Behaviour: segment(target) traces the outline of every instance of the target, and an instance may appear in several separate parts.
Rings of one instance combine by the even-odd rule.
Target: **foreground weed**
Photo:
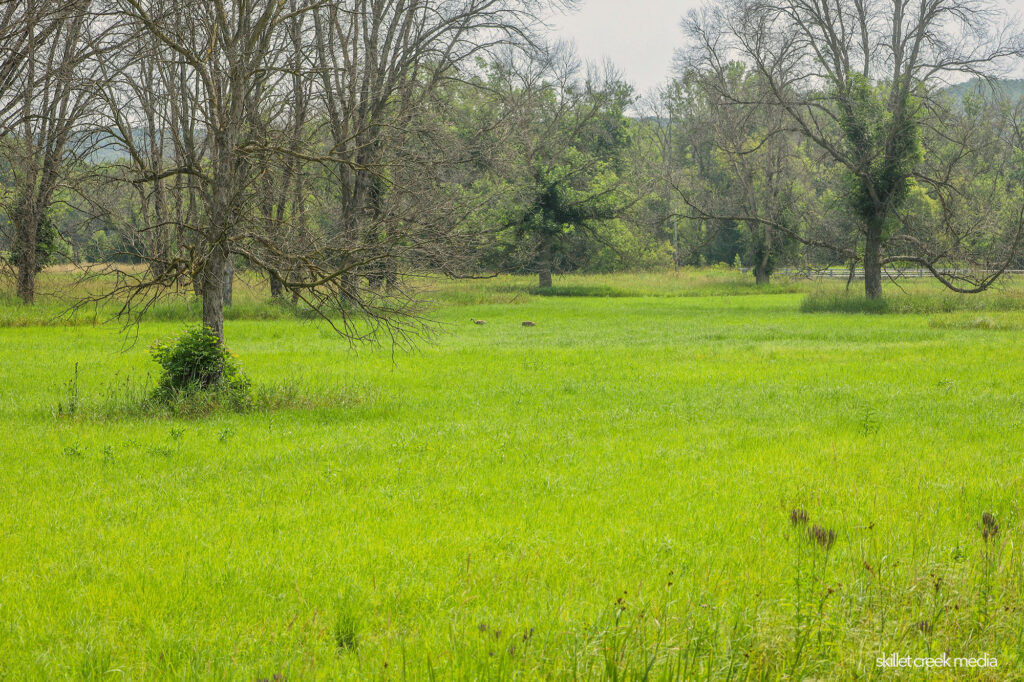
[[[63,447],[62,453],[65,457],[76,458],[80,458],[85,457],[86,453],[85,449],[78,443]]]
[[[982,629],[989,624],[991,617],[991,606],[994,599],[994,581],[999,565],[1001,544],[999,536],[1000,526],[993,512],[986,511],[982,515],[979,529],[983,543],[981,574],[979,580],[977,616],[977,626]]]
[[[838,535],[834,529],[816,524],[810,524],[810,516],[804,508],[793,508],[789,515],[790,526],[794,532],[790,534],[792,540],[794,561],[793,566],[793,647],[790,674],[799,678],[801,670],[806,672],[805,649],[813,642],[815,650],[820,650],[823,643],[827,606],[835,591],[833,587],[827,585],[826,580],[830,554]]]
[[[81,402],[79,390],[79,364],[76,362],[74,366],[74,372],[72,378],[68,380],[64,386],[62,397],[58,401],[55,407],[54,411],[55,417],[65,417],[74,418],[78,413],[80,408]]]

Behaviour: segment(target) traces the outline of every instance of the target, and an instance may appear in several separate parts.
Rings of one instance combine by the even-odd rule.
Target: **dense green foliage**
[[[52,218],[47,216],[39,222],[35,249],[36,253],[36,272],[40,271],[54,260],[55,255],[59,253],[62,239]],[[11,243],[11,249],[7,256],[7,260],[13,267],[18,267],[19,259],[15,245]]]
[[[440,91],[432,144],[439,138],[453,150],[470,150],[481,144],[497,151],[491,158],[473,150],[464,173],[452,174],[438,201],[456,198],[467,205],[464,230],[472,234],[477,251],[460,261],[472,272],[599,272],[663,266],[673,258],[686,265],[736,263],[768,278],[777,266],[835,264],[864,251],[858,225],[875,224],[885,240],[897,232],[938,249],[953,238],[936,234],[941,225],[972,220],[985,228],[962,242],[991,253],[1003,253],[1021,183],[994,162],[986,144],[1020,155],[1012,140],[1012,108],[1001,90],[951,88],[948,102],[941,93],[927,93],[929,106],[914,92],[894,105],[891,86],[860,76],[817,93],[815,102],[833,112],[843,151],[863,173],[827,164],[793,130],[778,135],[778,112],[763,106],[739,109],[728,102],[757,102],[764,84],[741,63],[731,63],[720,75],[683,71],[659,96],[664,112],[649,117],[632,89],[618,79],[576,74],[524,84],[499,64],[481,63],[481,73],[466,74],[471,85],[453,85]],[[110,200],[128,211],[129,223],[122,225],[88,214],[66,190],[60,197],[63,208],[41,224],[40,258],[51,263],[58,252],[69,262],[144,262],[149,243],[133,230],[141,209],[130,191]],[[997,218],[980,216],[973,193],[1005,203]],[[957,185],[947,196],[915,179],[933,173]],[[973,129],[977,139],[942,134],[943,127]],[[938,160],[961,165],[984,153],[971,168],[937,168]],[[721,217],[699,216],[684,202],[696,202]],[[953,97],[964,106],[948,108]],[[940,217],[939,208],[956,214]]]
[[[848,178],[852,185],[850,193],[852,208],[866,224],[877,225],[885,237],[891,236],[900,223],[899,214],[914,184],[913,176],[924,157],[918,119],[921,115],[921,103],[908,93],[898,92],[872,84],[868,78],[857,74],[835,89],[830,96],[839,102],[839,122],[848,151],[861,175],[850,174]]]
[[[247,395],[250,387],[236,357],[206,325],[194,325],[186,328],[178,337],[168,341],[158,341],[150,347],[150,353],[155,361],[162,367],[162,372],[158,379],[157,392],[162,396],[172,398],[183,392],[221,388],[243,396]]]
[[[542,286],[549,286],[552,271],[606,271],[653,262],[646,239],[636,239],[636,226],[623,221],[636,193],[635,177],[631,180],[625,159],[632,145],[633,122],[626,115],[634,99],[631,87],[612,77],[599,78],[592,73],[581,79],[570,66],[565,74],[557,71],[555,65],[542,83],[530,83],[510,65],[495,65],[488,68],[485,89],[504,94],[495,102],[468,97],[463,108],[477,118],[482,110],[511,121],[508,137],[495,142],[509,147],[494,163],[481,167],[472,180],[473,189],[488,199],[474,222],[480,232],[493,232],[493,239],[482,244],[476,266],[503,271],[540,273]],[[466,121],[462,130],[473,130]]]

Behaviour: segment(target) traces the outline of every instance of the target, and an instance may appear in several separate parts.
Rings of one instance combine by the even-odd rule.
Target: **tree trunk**
[[[882,295],[882,280],[881,247],[882,237],[880,225],[868,225],[864,255],[865,296],[869,299],[880,299]]]
[[[37,264],[38,221],[29,211],[21,211],[15,222],[15,246],[18,262],[17,294],[25,304],[34,304],[34,299]]]
[[[218,245],[214,249],[205,265],[201,281],[203,312],[203,323],[211,329],[223,343],[224,337],[224,306],[226,265],[228,260],[228,255],[223,245]]]
[[[770,257],[769,248],[766,246],[760,256],[755,260],[754,271],[756,285],[761,286],[770,284]]]
[[[553,259],[552,252],[552,244],[550,236],[544,236],[540,249],[539,256],[539,288],[548,288],[552,287],[552,263]]]
[[[270,273],[270,292],[272,298],[277,299],[283,295],[283,283],[279,277],[276,274]]]
[[[223,306],[228,307],[232,306],[232,302],[234,271],[233,258],[229,255],[225,263],[224,270],[224,280],[223,285],[224,289],[223,298]]]

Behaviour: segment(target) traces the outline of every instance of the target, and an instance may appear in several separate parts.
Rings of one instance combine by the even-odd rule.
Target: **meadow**
[[[966,300],[924,283],[888,288],[886,309],[865,307],[835,282],[782,281],[760,290],[741,272],[721,270],[558,277],[554,295],[540,295],[530,277],[428,283],[438,327],[413,350],[348,345],[322,324],[265,300],[260,286],[240,287],[225,333],[249,377],[288,399],[255,411],[189,417],[123,410],[157,368],[145,350],[152,341],[173,336],[198,313],[194,301],[165,303],[128,334],[102,309],[58,317],[65,304],[54,297],[29,310],[0,294],[0,679],[96,679],[297,680],[374,679],[614,680],[1019,679],[1024,676],[1024,565],[1019,552],[1024,484],[1024,281]],[[895,652],[904,656],[994,657],[996,666],[893,671],[875,660]],[[42,279],[60,291],[58,272]]]

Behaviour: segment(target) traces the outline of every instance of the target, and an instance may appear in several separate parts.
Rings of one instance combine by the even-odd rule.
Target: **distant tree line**
[[[221,339],[236,267],[262,274],[272,295],[318,310],[348,336],[402,335],[420,321],[411,275],[475,276],[498,272],[529,272],[548,288],[555,273],[725,262],[749,267],[757,284],[767,283],[778,266],[863,268],[867,297],[880,297],[885,267],[913,264],[962,293],[984,290],[1007,268],[1021,265],[1024,236],[1024,111],[1014,88],[995,77],[1020,65],[1024,47],[1018,30],[987,0],[717,0],[683,20],[685,43],[668,86],[641,99],[610,65],[583,67],[568,46],[544,43],[542,19],[554,6],[547,0],[23,0],[0,8],[0,252],[21,299],[33,302],[39,269],[55,261],[92,264],[80,270],[128,315],[144,311],[157,298],[185,290],[202,299],[203,319]]]

